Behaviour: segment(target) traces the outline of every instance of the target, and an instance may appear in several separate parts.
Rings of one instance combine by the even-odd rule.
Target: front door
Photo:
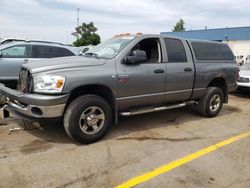
[[[0,65],[0,82],[4,80],[17,80],[19,76],[19,73],[21,65],[27,62],[28,62],[31,57],[31,51],[32,53],[31,45],[18,45],[14,46],[1,50]]]
[[[147,61],[143,62],[137,64],[127,65],[120,62],[117,63],[117,70],[119,86],[119,97],[117,98],[120,109],[124,109],[132,107],[140,107],[159,104],[164,102],[165,85],[166,75],[165,64],[162,63],[162,59],[160,39],[158,38],[148,38],[142,40],[134,46],[131,50],[131,52],[135,50],[142,50],[146,52],[147,56]]]

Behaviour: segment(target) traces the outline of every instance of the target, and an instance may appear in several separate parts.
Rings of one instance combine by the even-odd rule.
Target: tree
[[[185,23],[183,19],[180,19],[176,24],[174,27],[175,28],[171,30],[173,31],[185,31],[186,29],[184,27]]]
[[[74,32],[72,32],[72,36],[73,35],[77,38],[75,42],[73,42],[74,46],[78,46],[76,47],[83,46],[92,45],[96,45],[100,43],[100,36],[96,33],[97,29],[94,25],[93,22],[88,23],[84,23],[84,21],[81,26],[76,27]]]

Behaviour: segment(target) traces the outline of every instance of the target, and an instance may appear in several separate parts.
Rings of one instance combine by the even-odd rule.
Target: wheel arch
[[[227,103],[228,101],[228,92],[226,79],[223,77],[215,77],[217,78],[212,79],[209,83],[207,87],[216,87],[220,88],[223,92],[224,96],[224,101],[222,102]]]
[[[118,117],[117,106],[115,96],[112,90],[108,87],[104,85],[94,84],[90,84],[92,85],[86,85],[80,86],[72,90],[69,98],[66,105],[66,106],[65,110],[69,104],[75,99],[80,96],[87,94],[91,94],[99,96],[105,99],[110,105],[112,109],[112,111],[114,115],[114,122],[117,123],[118,121]]]

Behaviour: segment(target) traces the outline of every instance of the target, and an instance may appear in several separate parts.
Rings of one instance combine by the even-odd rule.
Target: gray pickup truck
[[[19,90],[13,90],[1,84],[0,91],[7,99],[4,111],[26,119],[30,119],[39,122],[57,118],[62,119],[67,134],[73,139],[82,143],[92,143],[102,138],[113,123],[117,123],[119,115],[127,116],[182,107],[190,104],[206,117],[215,117],[220,111],[223,104],[228,102],[228,93],[235,89],[238,71],[234,56],[227,44],[216,42],[180,39],[162,35],[119,35],[89,50],[84,56],[49,59],[25,64],[22,67],[19,80],[20,84]]]

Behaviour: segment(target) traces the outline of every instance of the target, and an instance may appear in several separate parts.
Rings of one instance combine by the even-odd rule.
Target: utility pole
[[[79,16],[80,8],[77,8],[77,27],[79,27]]]
[[[79,16],[80,8],[77,8],[77,27],[79,27]],[[77,39],[79,39],[78,35],[77,34]]]

